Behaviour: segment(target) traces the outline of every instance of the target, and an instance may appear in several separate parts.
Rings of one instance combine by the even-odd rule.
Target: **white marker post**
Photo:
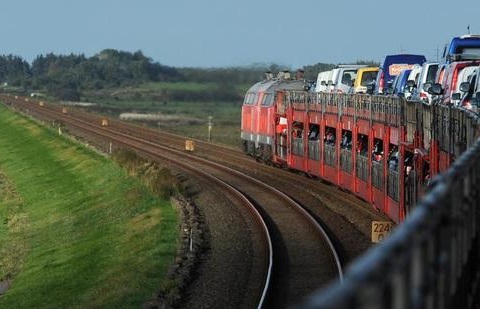
[[[208,119],[208,142],[210,142],[211,138],[211,132],[213,124],[212,121],[212,116],[209,116]]]

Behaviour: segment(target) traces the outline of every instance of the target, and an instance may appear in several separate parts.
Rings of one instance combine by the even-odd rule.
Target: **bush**
[[[127,171],[129,175],[133,176],[140,177],[147,187],[153,191],[158,196],[164,199],[168,199],[173,196],[182,192],[182,188],[180,182],[171,172],[167,167],[161,166],[157,163],[152,161],[148,161],[141,158],[132,150],[126,150],[122,149],[114,152],[112,156],[115,161]]]

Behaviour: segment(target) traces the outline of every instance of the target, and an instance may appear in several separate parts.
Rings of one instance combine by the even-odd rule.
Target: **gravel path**
[[[187,308],[252,308],[251,304],[245,304],[244,286],[250,274],[251,255],[252,247],[248,225],[244,219],[243,214],[221,193],[210,187],[206,187],[200,180],[190,177],[185,183],[187,193],[195,204],[199,206],[206,225],[205,238],[208,245],[205,251],[201,254],[198,266],[194,272],[193,279],[185,294],[185,299],[180,307]]]

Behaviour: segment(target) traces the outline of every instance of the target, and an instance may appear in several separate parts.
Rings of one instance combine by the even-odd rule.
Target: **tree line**
[[[82,95],[104,89],[111,89],[128,86],[133,86],[148,82],[181,82],[214,83],[218,85],[217,90],[210,90],[208,94],[182,92],[172,93],[173,99],[192,100],[206,99],[210,100],[237,101],[242,94],[238,93],[237,85],[250,85],[262,79],[266,71],[278,72],[286,69],[277,64],[222,68],[176,68],[160,64],[145,56],[141,51],[129,52],[110,49],[106,49],[91,57],[87,57],[83,54],[57,55],[52,53],[37,56],[30,64],[19,56],[11,55],[0,55],[0,82],[3,88],[15,89],[24,93],[39,92],[64,100],[80,100]],[[322,63],[303,67],[307,79],[315,80],[318,72],[330,69],[335,65]]]
[[[82,92],[108,88],[112,88],[149,82],[164,81],[178,81],[182,79],[180,73],[174,68],[162,65],[153,61],[145,56],[139,51],[133,53],[107,49],[94,56],[88,58],[83,55],[56,55],[52,53],[38,56],[34,59],[31,65],[20,57],[12,55],[0,56],[0,81],[4,86],[17,87],[26,91],[44,91],[53,96],[63,99],[77,100]]]

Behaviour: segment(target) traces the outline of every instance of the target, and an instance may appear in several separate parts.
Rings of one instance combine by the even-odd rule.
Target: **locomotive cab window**
[[[261,105],[264,106],[272,106],[274,101],[274,94],[272,93],[265,93],[262,100]]]
[[[250,92],[246,94],[244,101],[244,105],[255,105],[257,101],[258,95],[256,92]]]

